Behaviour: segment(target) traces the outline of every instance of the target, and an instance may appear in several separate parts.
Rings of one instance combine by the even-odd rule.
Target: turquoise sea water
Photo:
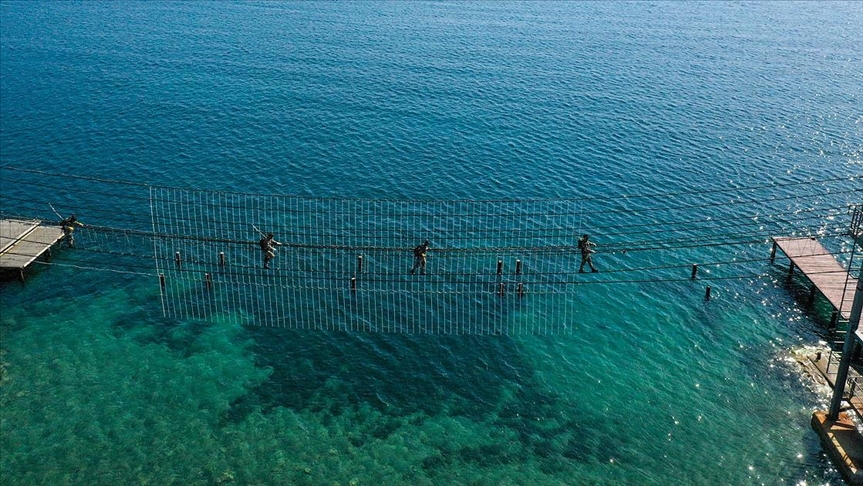
[[[595,235],[601,274],[553,307],[527,307],[520,320],[566,320],[572,332],[543,335],[429,335],[284,329],[256,325],[254,317],[164,318],[152,261],[88,250],[88,232],[79,230],[80,249],[57,251],[49,265],[37,265],[24,285],[11,281],[0,286],[0,484],[821,484],[841,483],[808,426],[812,410],[825,407],[826,394],[800,374],[791,352],[827,340],[824,304],[807,311],[804,284],[784,285],[785,265],[767,262],[771,234],[817,235],[847,265],[851,246],[839,234],[847,225],[846,205],[862,201],[863,9],[855,3],[502,3],[0,2],[0,209],[4,216],[54,217],[48,203],[93,225],[147,230],[152,223],[149,202],[139,186],[105,183],[109,180],[196,189],[318,198],[411,201],[426,208],[438,201],[571,199],[579,209],[578,228]],[[702,268],[715,297],[704,303],[704,282],[677,278],[691,262],[723,262]],[[445,230],[435,244],[457,246]],[[75,174],[89,179],[66,179],[49,174]]]

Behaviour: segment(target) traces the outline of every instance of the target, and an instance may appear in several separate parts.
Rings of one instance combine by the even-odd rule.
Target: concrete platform
[[[828,421],[826,412],[816,411],[813,415],[811,423],[812,428],[818,433],[822,446],[846,481],[852,485],[863,485],[863,472],[861,468],[863,464],[863,436],[858,432],[854,423],[846,413],[840,413],[839,419],[834,422]]]

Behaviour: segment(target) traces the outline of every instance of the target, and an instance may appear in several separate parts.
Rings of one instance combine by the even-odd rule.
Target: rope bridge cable
[[[78,245],[73,249],[77,252],[94,253],[118,257],[129,257],[133,259],[122,264],[126,268],[152,269],[154,265],[145,263],[135,263],[143,260],[151,260],[151,256],[145,257],[139,254],[101,249]],[[602,274],[614,274],[644,272],[653,272],[658,270],[681,269],[689,270],[693,264],[687,263],[666,264],[640,267],[615,267],[602,270]],[[752,258],[736,258],[728,260],[699,261],[698,265],[702,268],[717,266],[739,265],[764,261],[764,256]],[[316,269],[282,269],[281,273],[300,279],[304,278],[304,274],[344,276],[345,272]],[[220,270],[221,275],[239,276],[259,270],[259,265],[243,265],[231,264]],[[494,269],[492,264],[478,273],[470,273],[454,271],[436,271],[431,278],[444,277],[455,277],[482,276],[487,275]],[[373,277],[389,277],[403,274],[388,272],[363,270],[363,279],[369,281]],[[202,261],[184,259],[184,263],[215,268],[220,264],[214,259]],[[543,275],[550,276],[575,275],[581,272],[572,269],[558,272],[548,272]],[[833,252],[834,256],[853,254],[851,250]],[[16,255],[20,254],[11,249],[4,254]],[[104,258],[92,261],[104,264]],[[21,241],[33,241],[27,237]],[[162,263],[174,263],[173,259]],[[596,281],[578,283],[598,283]],[[386,281],[380,278],[375,281]],[[90,266],[91,270],[97,267]],[[113,267],[113,263],[108,263]]]
[[[624,242],[605,242],[599,253],[615,253],[625,251],[671,250],[728,245],[729,246],[760,243],[776,233],[762,230],[743,233],[726,233],[712,236],[694,235],[686,237],[666,238],[659,240],[631,240]],[[183,240],[217,245],[258,247],[258,241],[246,239],[240,240],[165,233],[153,233],[149,231],[129,230],[95,226],[89,226],[90,230],[97,234],[113,235],[117,237],[137,237],[151,239],[160,239]],[[487,246],[446,246],[442,248],[433,248],[428,251],[433,254],[454,253],[488,253],[501,252],[550,253],[576,251],[574,244],[566,244],[553,246],[532,244],[525,246],[507,246],[503,247]],[[290,249],[301,249],[364,252],[391,252],[395,253],[408,251],[411,247],[387,247],[362,244],[352,246],[345,244],[310,244],[285,242],[281,246]],[[820,238],[846,236],[847,232],[843,230],[836,232],[820,231]],[[821,227],[802,227],[804,234],[814,234]],[[458,242],[463,238],[454,238],[453,241]],[[449,238],[444,243],[452,242]]]
[[[743,233],[726,233],[705,239],[703,235],[684,237],[675,237],[669,241],[659,240],[643,240],[611,241],[603,243],[601,253],[609,253],[663,250],[757,243],[776,233],[772,230],[768,232],[760,229]],[[89,249],[99,249],[110,254],[113,248],[129,247],[123,253],[134,253],[136,248],[143,257],[147,248],[152,246],[152,241],[141,241],[140,239],[164,238],[187,239],[227,245],[243,245],[253,248],[257,246],[257,242],[246,240],[220,240],[192,235],[153,234],[152,231],[133,230],[90,225],[91,235]],[[535,253],[574,250],[571,246],[556,247],[533,245],[523,247],[503,248],[481,247],[463,247],[455,246],[431,250],[432,253],[445,252],[480,252],[513,251],[524,253]],[[406,251],[402,248],[385,248],[367,245],[352,247],[341,245],[309,245],[288,243],[288,248],[301,248],[330,249],[344,251]],[[804,234],[820,234],[821,238],[841,235],[845,235],[844,231],[837,233],[826,233],[821,226],[799,228],[795,228]],[[106,233],[101,240],[113,240],[113,243],[92,244],[95,239],[102,233]],[[455,238],[450,241],[442,242],[447,245],[461,245],[463,238]],[[541,238],[531,237],[540,242]],[[747,227],[752,225],[739,225]]]
[[[70,192],[88,199],[109,200],[114,204],[76,204],[71,195],[62,207],[86,207],[93,226],[75,236],[88,268],[106,267],[102,254],[123,259],[123,268],[150,270],[141,274],[157,278],[165,315],[180,317],[209,317],[217,313],[255,324],[304,328],[381,330],[390,332],[521,333],[572,332],[577,324],[582,290],[615,283],[688,282],[687,262],[653,257],[655,251],[707,251],[714,264],[732,268],[700,279],[751,278],[759,274],[740,274],[740,266],[755,259],[741,259],[739,253],[777,233],[839,235],[830,221],[842,215],[842,207],[811,207],[802,195],[782,192],[803,184],[823,184],[834,194],[853,195],[860,190],[846,190],[849,178],[704,191],[632,196],[644,200],[684,196],[701,202],[666,204],[629,211],[618,198],[596,198],[501,200],[432,200],[428,201],[316,198],[197,190],[133,184],[112,186],[116,181],[73,176],[72,180],[90,183]],[[578,260],[573,231],[580,224],[587,233],[606,227],[601,256],[614,266],[601,278],[575,277]],[[263,271],[257,231],[271,231],[286,241],[270,271]],[[410,249],[426,238],[432,240],[428,276],[408,276],[407,271],[414,263]],[[623,250],[644,252],[635,265],[616,259]],[[47,214],[47,209],[20,197],[16,210],[33,208]],[[64,183],[36,182],[49,191],[68,188]],[[713,221],[740,221],[733,231]],[[721,258],[735,247],[734,256]],[[22,172],[41,177],[49,174]]]
[[[104,261],[102,266],[86,265],[80,265],[63,262],[55,262],[35,261],[36,264],[44,265],[65,266],[84,269],[149,276],[157,276],[152,271],[148,272],[128,271],[115,269],[115,265],[105,266]],[[660,265],[649,267],[627,268],[615,268],[602,271],[603,275],[638,272],[653,272],[657,270],[680,269],[690,270],[691,264]],[[697,265],[701,268],[716,266],[727,266],[761,262],[765,260],[764,256],[757,258],[701,262]],[[566,280],[557,283],[587,285],[618,283],[629,283],[636,280],[591,279],[593,280]],[[396,282],[401,280],[368,277],[392,277],[401,274],[393,274],[377,272],[371,272],[364,275],[366,282],[372,281],[381,282]],[[236,277],[243,276],[248,276],[247,271],[257,269],[257,267],[236,267],[229,270],[223,271],[219,274]],[[442,277],[467,276],[488,276],[489,272],[475,274],[443,272],[438,272],[430,276],[431,280]],[[698,280],[716,280],[742,278],[748,278],[753,275],[733,276],[719,276],[701,275]],[[661,279],[656,278],[637,281],[650,281],[654,282],[691,280],[692,278],[673,277]],[[134,268],[152,270],[152,265],[123,263],[123,268]],[[543,275],[552,275],[573,276],[581,273],[576,271],[565,271],[556,273],[547,273]],[[809,275],[828,274],[837,273],[834,269],[817,272],[810,272]],[[91,250],[84,250],[112,254],[118,256],[131,256],[133,255]],[[542,283],[541,280],[525,280],[521,281],[530,284]],[[294,272],[283,272],[295,278],[303,278]],[[190,272],[196,279],[200,280],[200,273]],[[852,254],[853,250],[848,250],[836,254]],[[335,273],[344,275],[340,272],[327,272],[315,271],[311,273]],[[6,252],[11,255],[16,252]],[[811,256],[819,256],[819,253]],[[81,250],[76,247],[75,251]],[[804,257],[808,255],[798,255]]]
[[[194,235],[172,234],[165,233],[155,234],[151,231],[125,229],[91,225],[91,229],[107,232],[118,232],[127,237],[132,236],[160,237],[238,244],[254,245],[255,241],[222,239]],[[647,249],[667,248],[671,249],[684,247],[701,246],[688,244],[694,241],[704,241],[705,237],[701,235],[695,235],[684,238],[675,235],[672,240],[675,244],[657,245],[657,241],[647,240],[638,241],[630,239],[623,243],[611,241],[603,244],[606,247],[618,247],[635,251]],[[528,246],[508,248],[498,248],[486,246],[480,247],[454,247],[443,251],[489,251],[515,249],[523,249],[527,251],[547,250],[555,251],[573,246],[568,244],[555,246],[529,244]],[[350,246],[343,244],[313,244],[289,243],[288,246],[296,248],[326,248],[348,250],[400,250],[395,247],[383,247],[360,244],[355,246]],[[734,244],[742,241],[746,238],[769,236],[770,232],[760,231],[745,233],[725,233],[721,236],[725,239],[719,244]],[[522,237],[522,240],[546,240],[550,236],[561,236],[559,231],[553,235],[541,234],[532,234]],[[464,240],[476,240],[475,236],[471,238],[447,236],[447,242],[458,242]],[[373,238],[376,236],[354,235],[357,240]],[[763,222],[754,224],[738,225],[742,227],[755,226],[763,226]],[[811,227],[810,231],[816,230],[823,233],[823,227]],[[716,244],[715,242],[706,242],[704,246]],[[511,234],[521,236],[521,233],[515,231]],[[299,237],[308,236],[301,234],[293,234]],[[824,217],[834,217],[835,213]],[[314,236],[322,237],[323,233]],[[564,237],[569,237],[565,232]]]
[[[663,234],[716,227],[721,224],[726,228],[729,222],[738,221],[745,221],[734,226],[738,228],[752,226],[762,226],[777,218],[786,218],[794,215],[794,221],[798,224],[805,221],[822,221],[844,215],[847,211],[847,207],[830,207],[817,212],[814,208],[769,214],[761,214],[723,217],[722,219],[712,218],[696,220],[659,222],[624,225],[594,226],[592,230],[600,232],[605,235],[620,235],[628,237],[650,234]],[[113,217],[124,216],[122,222],[127,223],[136,219],[137,215],[105,209],[95,208],[87,211],[87,214],[95,217],[101,214],[109,214]],[[41,208],[33,204],[18,206],[22,212],[30,217]],[[294,228],[292,234],[303,236],[316,234],[296,231],[302,228]],[[223,224],[239,225],[245,228],[250,224],[245,222],[227,222]],[[544,239],[549,235],[539,234],[527,235],[539,239]],[[7,196],[6,200],[29,202],[31,201]],[[372,239],[376,235],[357,235],[358,238]],[[452,241],[472,239],[468,237],[457,237],[451,237]],[[148,215],[147,221],[139,217],[138,222],[142,223],[152,223]],[[645,227],[653,229],[637,231],[632,229]],[[502,230],[488,229],[487,233],[499,232]],[[9,213],[0,211],[0,215]],[[511,231],[524,232],[520,229]],[[21,215],[9,214],[13,217]]]
[[[120,269],[86,265],[82,265],[64,262],[56,262],[38,261],[38,260],[33,263],[44,266],[52,266],[73,268],[85,270],[101,271],[122,274],[152,277],[158,276],[154,273],[150,272],[140,272]]]
[[[141,247],[150,246],[149,241],[140,241],[140,239],[162,238],[191,240],[215,244],[256,246],[256,242],[247,240],[236,240],[209,238],[191,235],[155,234],[150,231],[132,230],[94,226],[90,226],[91,233],[89,249],[95,250],[101,247],[103,252],[112,253],[109,248],[126,246]],[[760,231],[752,233],[723,234],[719,240],[705,240],[704,236],[696,236],[688,238],[675,238],[672,244],[659,244],[655,241],[628,241],[624,243],[611,242],[602,246],[610,248],[599,253],[613,253],[623,251],[670,250],[685,248],[759,243],[761,239],[765,239],[771,234]],[[553,246],[540,246],[535,245],[516,247],[455,247],[429,250],[433,253],[459,252],[480,253],[499,252],[504,251],[526,253],[561,252],[574,250],[571,245]],[[326,249],[346,251],[402,252],[407,248],[369,246],[365,245],[351,246],[333,244],[329,245],[290,243],[284,246],[296,249]],[[825,237],[845,235],[845,233],[830,234],[822,232],[821,236]],[[94,244],[99,240],[103,240],[101,244]],[[104,238],[96,238],[101,234]],[[110,239],[111,243],[104,243]],[[126,250],[126,254],[133,250]]]
[[[129,247],[124,252],[129,253],[138,249],[138,253],[145,254],[147,248],[152,246],[152,238],[164,238],[176,240],[188,240],[226,245],[244,245],[254,249],[256,242],[252,240],[236,240],[189,235],[161,233],[157,234],[149,230],[137,230],[90,225],[90,249],[100,249],[105,252],[112,252],[113,248]],[[670,250],[690,248],[757,243],[775,233],[773,229],[767,231],[760,229],[743,233],[724,233],[707,237],[701,233],[685,237],[679,236],[662,240],[628,240],[624,242],[609,241],[603,244],[603,253],[612,253],[625,251]],[[444,248],[431,250],[432,253],[445,252],[468,252],[479,253],[507,251],[511,252],[530,253],[555,252],[573,250],[572,244],[554,246],[533,244],[534,241],[547,241],[546,234],[541,238],[531,235],[520,240],[528,246],[505,247],[479,246],[462,247],[458,246],[465,238],[448,236]],[[343,244],[317,244],[287,243],[287,247],[297,249],[329,249],[341,251],[359,251],[396,252],[408,250],[402,247],[384,247],[361,244],[354,246]],[[802,229],[804,234],[819,234],[823,237],[837,236],[845,232],[833,234],[824,231],[821,226],[813,227],[797,227],[798,233]],[[356,235],[356,240],[362,241],[368,237]],[[304,235],[293,235],[302,238]],[[745,227],[753,225],[737,225]]]

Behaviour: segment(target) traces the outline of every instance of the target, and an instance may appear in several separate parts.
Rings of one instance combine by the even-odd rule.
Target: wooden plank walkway
[[[849,276],[847,270],[842,267],[831,253],[814,238],[804,237],[773,237],[774,248],[771,260],[777,247],[790,259],[789,276],[796,266],[812,283],[814,287],[828,300],[835,309],[839,311],[843,319],[849,319],[855,291],[858,280]]]
[[[8,219],[0,221],[0,269],[15,269],[22,270],[47,251],[57,242],[63,238],[63,230],[58,226],[41,226],[38,220],[20,220]]]

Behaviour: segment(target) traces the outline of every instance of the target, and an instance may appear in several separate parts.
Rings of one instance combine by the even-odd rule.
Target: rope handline
[[[49,262],[37,260],[32,262],[41,265],[50,266],[71,267],[85,270],[104,271],[115,273],[136,275],[143,276],[154,277],[158,275],[151,273],[138,272],[108,268],[96,267],[60,262]]]
[[[511,239],[527,239],[546,240],[550,238],[561,238],[565,235],[563,228],[555,234],[549,234],[542,228],[523,230],[527,234],[521,235],[519,230],[488,230],[488,232],[511,233],[515,235]],[[652,230],[630,233],[606,233],[604,237],[630,237],[634,235],[643,234],[667,233],[667,231],[659,230]],[[152,237],[153,232],[143,232],[139,230],[117,228],[109,226],[99,226],[98,228],[105,231],[121,232],[125,234],[146,233]],[[324,237],[329,235],[302,233],[295,230],[290,232],[294,236],[301,238],[307,238]],[[605,243],[604,246],[635,246],[646,243],[629,241],[625,243],[613,242]],[[448,236],[445,240],[450,241],[476,240],[475,237]],[[755,222],[735,225],[737,228],[755,226],[765,226],[764,220]],[[713,226],[709,227],[693,227],[681,229],[675,231],[686,231],[720,229]],[[379,239],[376,235],[354,235],[348,236],[353,239]],[[823,215],[818,215],[812,218],[798,219],[798,223],[821,217],[835,217],[835,213]],[[8,215],[13,218],[32,220],[31,216]],[[164,234],[169,237],[179,238],[187,238],[184,236]],[[774,232],[785,231],[777,228],[768,230]],[[694,236],[687,239],[702,239],[702,236]],[[680,224],[686,224],[686,222],[674,222],[667,225]],[[804,228],[797,227],[797,231]],[[811,229],[809,233],[815,233]],[[154,222],[150,221],[151,227]],[[1,210],[0,214],[5,214]]]
[[[232,271],[234,269],[257,269],[258,265],[245,265],[234,263],[229,264],[227,269],[221,268],[216,261],[187,260],[183,263],[190,265],[208,267],[215,273],[227,275],[249,275],[245,273]],[[615,268],[604,270],[601,273],[625,273],[690,268],[693,263],[682,263],[678,264],[628,268]],[[301,275],[305,274],[318,275],[339,275],[343,276],[353,274],[353,269],[347,268],[343,270],[310,270],[278,269],[280,273],[291,275]],[[497,276],[493,269],[493,264],[491,260],[485,271],[475,272],[455,272],[437,271],[433,275],[452,277],[482,277]],[[736,265],[764,261],[765,257],[719,261],[697,262],[700,267],[727,265]],[[546,271],[536,272],[528,271],[522,275],[529,276],[544,275],[548,276],[573,275],[579,272],[574,271]],[[76,247],[76,251],[81,251],[110,254],[127,257],[142,258],[138,255],[102,250]],[[369,276],[385,276],[402,275],[401,272],[367,272],[363,272],[363,279],[369,281]],[[193,274],[202,272],[207,269],[196,268],[192,269],[171,270],[172,272],[187,273]],[[167,268],[174,263],[172,258],[167,257],[159,260],[166,263]],[[831,274],[839,271],[828,270],[821,272],[810,272],[810,274]],[[153,268],[148,265],[126,265],[127,267],[144,268]],[[832,254],[839,255],[853,253],[849,250]],[[808,255],[800,255],[801,257],[822,255],[820,252]],[[513,277],[512,273],[506,273],[503,277]],[[6,254],[19,255],[15,251]]]

